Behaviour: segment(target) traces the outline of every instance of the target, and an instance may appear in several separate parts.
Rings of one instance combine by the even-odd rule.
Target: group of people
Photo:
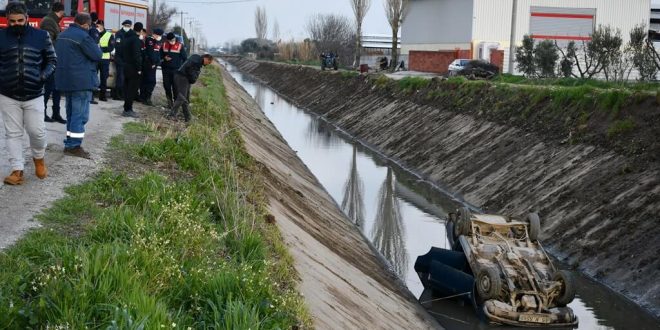
[[[138,100],[151,105],[151,96],[156,85],[156,70],[159,65],[162,69],[164,86],[170,110],[168,118],[176,119],[179,108],[183,108],[184,120],[189,121],[191,117],[188,105],[190,86],[195,83],[203,66],[212,63],[213,57],[209,54],[186,57],[185,49],[172,33],[166,34],[166,42],[162,43],[163,30],[156,28],[149,37],[141,22],[133,24],[129,19],[123,22],[122,29],[114,34],[106,30],[103,22],[93,13],[77,13],[73,23],[64,30],[60,30],[60,21],[64,15],[64,6],[60,3],[54,3],[49,14],[41,22],[40,29],[29,26],[27,7],[21,2],[10,2],[5,9],[8,25],[6,29],[0,30],[0,110],[5,128],[11,173],[4,180],[4,184],[17,185],[24,183],[24,163],[22,144],[24,131],[28,133],[36,175],[40,179],[46,178],[48,171],[44,160],[46,147],[46,135],[45,122],[56,122],[66,124],[66,136],[63,154],[90,159],[90,154],[82,148],[86,124],[89,119],[90,103],[95,103],[93,93],[98,89],[98,100],[107,101],[107,81],[112,61],[116,67],[115,86],[112,95],[114,99],[124,99],[123,116],[138,117],[133,108],[133,102]],[[65,120],[60,111],[60,96],[65,98]],[[51,117],[45,110],[51,97],[53,101]]]

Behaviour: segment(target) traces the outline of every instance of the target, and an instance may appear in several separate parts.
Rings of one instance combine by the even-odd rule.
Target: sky
[[[301,40],[307,37],[305,26],[308,18],[318,13],[325,14],[331,13],[344,15],[352,21],[354,20],[350,0],[260,0],[248,2],[219,4],[209,4],[189,3],[195,2],[229,1],[231,0],[175,0],[164,0],[171,6],[177,7],[181,11],[190,13],[184,16],[185,20],[192,17],[199,21],[209,46],[222,45],[226,42],[240,43],[243,39],[255,37],[254,20],[254,14],[256,6],[265,6],[268,19],[269,27],[267,36],[271,39],[273,23],[277,20],[279,27],[281,39],[294,39]],[[372,0],[371,7],[363,23],[364,34],[387,34],[391,33],[383,7],[383,0]],[[181,16],[177,15],[174,19],[179,22]],[[189,23],[184,23],[187,29]]]

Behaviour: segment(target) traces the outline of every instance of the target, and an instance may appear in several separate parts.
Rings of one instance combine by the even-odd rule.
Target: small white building
[[[408,55],[410,69],[420,71],[443,72],[447,70],[448,63],[457,58],[485,59],[501,66],[504,72],[508,72],[509,50],[512,31],[512,17],[514,0],[411,0],[408,11],[402,26],[402,54]],[[538,40],[578,41],[588,40],[589,36],[598,25],[608,25],[621,30],[626,42],[630,31],[635,25],[643,24],[650,25],[651,5],[649,0],[518,0],[516,9],[515,40],[516,45],[520,45],[524,36],[529,35]]]

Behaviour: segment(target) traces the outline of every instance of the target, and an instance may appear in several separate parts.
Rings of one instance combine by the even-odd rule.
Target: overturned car
[[[471,303],[475,308],[478,314],[493,323],[532,327],[549,326],[576,326],[578,321],[571,308],[565,306],[574,299],[575,294],[573,282],[569,272],[556,269],[539,242],[540,222],[538,215],[531,213],[525,221],[502,216],[472,213],[468,208],[462,208],[455,214],[451,214],[447,228],[448,236],[452,245],[452,250],[433,247],[430,252],[417,258],[415,269],[425,287],[444,297],[458,297]]]

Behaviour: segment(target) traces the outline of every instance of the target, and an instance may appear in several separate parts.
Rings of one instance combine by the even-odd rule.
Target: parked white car
[[[469,59],[456,59],[450,64],[448,68],[449,74],[451,76],[456,76],[459,71],[463,70],[466,65],[472,60]]]

